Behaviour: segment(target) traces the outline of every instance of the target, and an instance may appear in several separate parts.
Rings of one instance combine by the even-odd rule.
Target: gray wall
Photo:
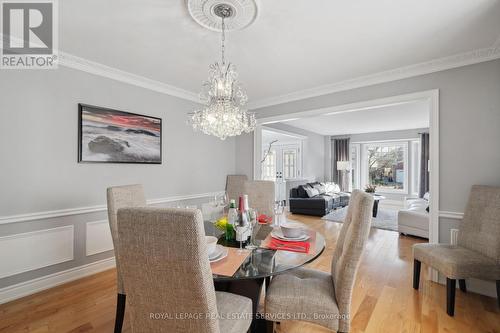
[[[254,133],[239,135],[235,140],[236,144],[235,145],[235,174],[247,175],[248,179],[253,179],[253,167],[254,163],[253,159],[254,149],[253,151],[254,141]]]
[[[159,198],[165,196],[209,192],[222,189],[228,172],[234,171],[234,138],[224,141],[198,133],[194,134],[192,130],[186,123],[186,114],[198,106],[194,103],[100,77],[62,67],[58,70],[32,71],[2,71],[0,78],[0,90],[2,94],[0,101],[0,149],[2,156],[0,179],[3,189],[0,193],[0,216],[103,204],[105,198],[103,189],[111,185],[130,183],[141,183],[145,185],[147,198]],[[163,165],[108,164],[77,164],[77,103],[84,103],[155,116],[163,118]]]
[[[302,161],[303,169],[301,178],[314,179],[318,181],[324,181],[324,176],[325,172],[324,168],[325,164],[325,160],[324,149],[325,149],[324,136],[305,130],[281,123],[277,123],[273,124],[264,125],[267,127],[294,133],[307,137],[303,145],[303,157]]]
[[[500,186],[500,150],[498,146],[500,138],[500,59],[420,76],[321,96],[263,108],[256,110],[259,117],[266,117],[333,106],[434,89],[440,89],[440,125],[439,129],[440,139],[440,211],[463,212],[471,185],[476,184],[486,184]],[[449,236],[450,225],[440,218],[440,241],[446,241]],[[482,284],[490,292],[493,284]],[[244,149],[239,141],[237,144],[239,151]],[[459,219],[454,223],[459,226]]]
[[[105,205],[105,189],[109,186],[134,183],[144,184],[147,198],[152,199],[214,192],[224,190],[226,174],[235,173],[235,139],[222,140],[194,132],[186,123],[186,113],[196,108],[197,104],[134,86],[67,68],[62,67],[57,70],[2,71],[0,75],[0,151],[1,155],[0,184],[0,219],[14,215],[101,205]],[[163,119],[163,165],[108,164],[77,164],[77,106],[78,102],[160,117]],[[105,211],[91,212],[0,225],[0,237],[66,225],[74,225],[74,260],[0,279],[0,288],[31,279],[112,256],[112,250],[91,256],[85,256],[85,223],[105,219]],[[193,203],[198,203],[207,199],[197,198]]]

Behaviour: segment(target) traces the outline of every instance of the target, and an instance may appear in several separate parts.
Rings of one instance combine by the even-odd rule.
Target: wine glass
[[[274,225],[279,227],[280,225],[281,217],[284,211],[283,201],[275,201],[274,206],[275,221]]]
[[[254,244],[254,240],[255,242],[254,236],[255,228],[257,220],[258,212],[254,209],[250,208],[248,211],[250,219],[249,224],[251,230],[250,231],[250,238],[249,242],[245,248],[251,250],[256,249],[258,245]]]
[[[228,206],[229,202],[227,192],[223,192],[223,193],[217,195],[216,198],[216,203],[217,207],[222,207],[222,210],[224,214],[224,212],[226,207]]]

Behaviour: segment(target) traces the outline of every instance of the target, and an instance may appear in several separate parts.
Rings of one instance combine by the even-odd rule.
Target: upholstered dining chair
[[[243,188],[244,182],[248,180],[248,177],[245,175],[228,175],[226,179],[226,192],[229,200],[235,199],[237,204],[239,196],[243,194]]]
[[[118,230],[120,241],[118,245],[124,282],[127,287],[127,300],[133,333],[179,332],[218,333],[246,333],[252,321],[252,302],[249,298],[225,292],[215,292],[213,279],[208,256],[202,214],[196,209],[148,208],[123,208],[118,211]]]
[[[447,312],[449,316],[454,316],[454,309],[456,282],[458,278],[461,291],[466,292],[466,279],[474,278],[486,280],[496,280],[496,285],[498,302],[500,307],[500,187],[474,185],[471,190],[458,236],[457,245],[441,244],[417,244],[413,245],[414,267],[413,288],[418,290],[419,286],[421,264],[422,262],[429,266],[434,268],[446,276],[447,302]]]
[[[373,196],[355,189],[352,193],[346,217],[339,234],[333,256],[331,267],[331,273],[302,268],[274,277],[266,293],[265,306],[266,320],[284,322],[283,318],[295,317],[295,320],[303,320],[323,326],[331,330],[341,332],[348,332],[350,325],[350,308],[353,288],[359,262],[370,232],[373,204]]]
[[[121,332],[123,323],[126,303],[126,295],[121,273],[121,269],[118,250],[119,238],[117,224],[117,213],[118,209],[128,207],[138,207],[147,205],[142,185],[127,185],[121,186],[111,187],[107,189],[107,197],[108,219],[115,251],[117,275],[117,303],[114,332],[117,333]]]
[[[248,181],[244,182],[243,187],[243,193],[248,195],[249,199],[248,198],[250,207],[256,209],[259,214],[265,214],[269,216],[274,216],[275,189],[275,183],[271,181],[255,180],[257,181]]]

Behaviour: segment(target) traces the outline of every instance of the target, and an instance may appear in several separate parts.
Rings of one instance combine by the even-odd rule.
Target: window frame
[[[420,139],[416,140],[410,140],[411,148],[411,157],[412,155],[411,161],[412,165],[411,166],[411,175],[412,175],[411,179],[412,183],[410,187],[411,187],[411,196],[418,196],[419,192],[420,180],[420,175],[421,153],[421,143]]]
[[[350,160],[352,168],[351,169],[351,181],[349,185],[350,186],[350,190],[355,189],[361,189],[361,144],[359,143],[351,143],[350,146]],[[353,152],[356,156],[356,161],[354,162],[352,158],[353,154]]]

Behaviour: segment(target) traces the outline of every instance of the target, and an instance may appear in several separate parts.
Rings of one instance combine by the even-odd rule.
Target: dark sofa
[[[294,214],[299,214],[319,216],[323,216],[329,213],[333,209],[347,206],[349,203],[350,194],[342,192],[327,192],[327,186],[323,183],[315,182],[313,183],[308,183],[291,189],[290,192],[289,202],[290,212]]]

